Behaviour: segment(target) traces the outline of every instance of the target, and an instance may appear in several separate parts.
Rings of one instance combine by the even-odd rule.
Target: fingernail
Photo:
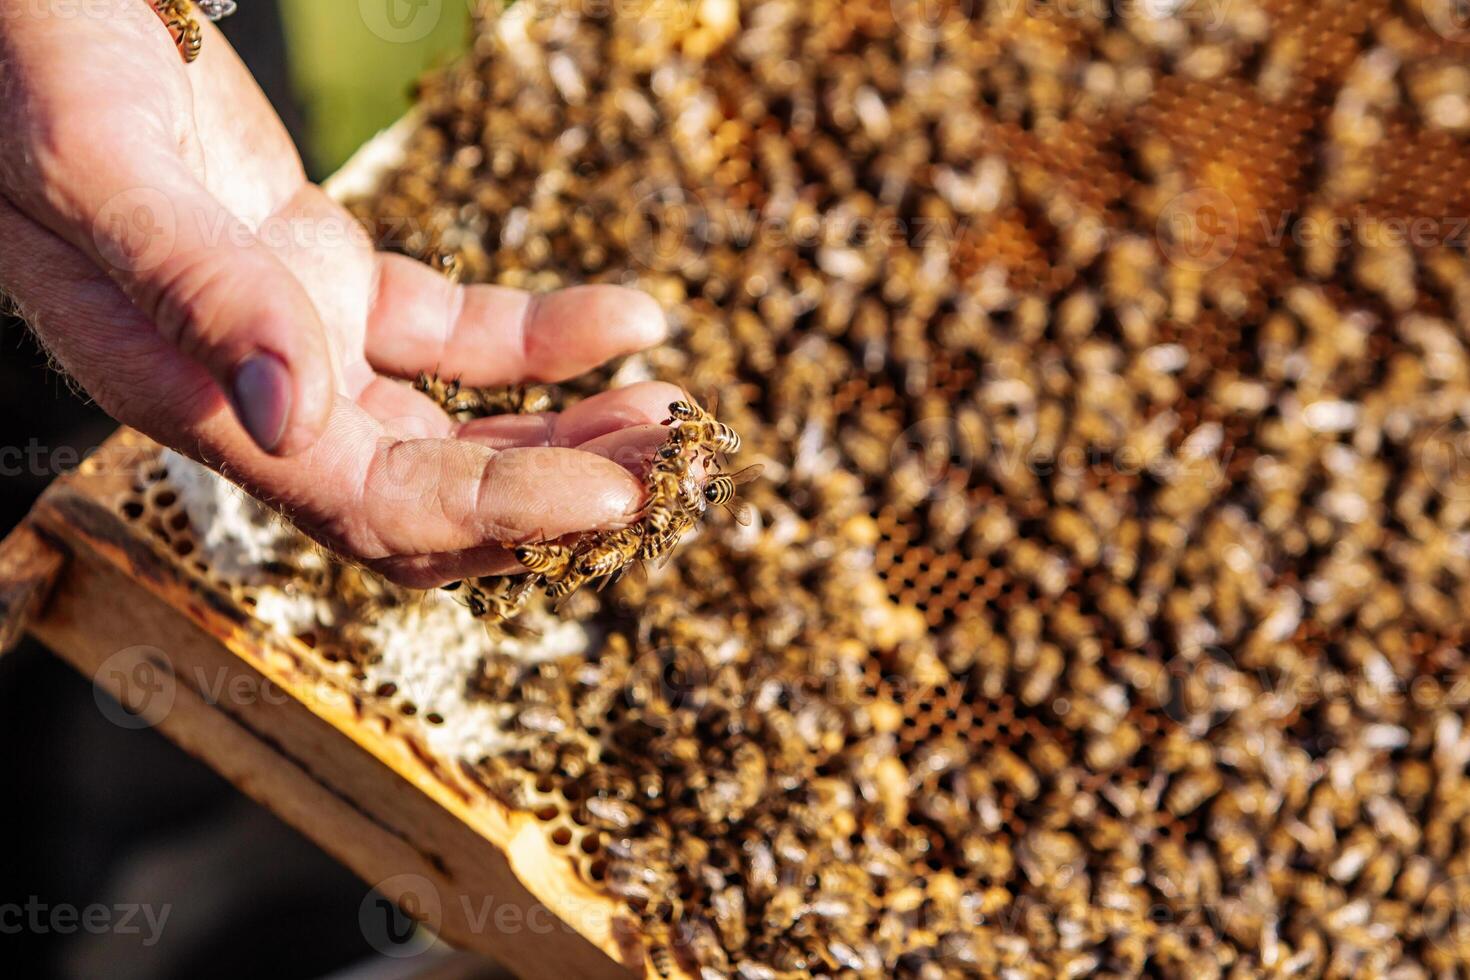
[[[264,451],[273,452],[282,439],[289,418],[292,400],[292,382],[290,373],[282,361],[272,354],[261,352],[247,357],[235,370],[231,391],[231,399],[238,418],[254,440]]]

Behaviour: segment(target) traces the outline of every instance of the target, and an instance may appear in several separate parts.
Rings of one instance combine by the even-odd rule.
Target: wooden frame
[[[56,480],[21,524],[0,545],[0,637],[18,640],[23,628],[113,697],[130,713],[116,717],[122,724],[151,725],[296,828],[458,949],[484,953],[526,978],[627,977],[643,955],[621,953],[613,933],[614,902],[580,883],[567,858],[552,851],[534,815],[509,811],[427,749],[411,721],[359,699],[298,640],[277,636],[157,545],[145,529],[120,514],[140,466],[150,466],[161,450],[143,436],[123,428],[77,470]]]
[[[123,724],[151,725],[285,820],[458,949],[485,954],[523,978],[624,977],[648,971],[646,952],[617,940],[618,905],[582,882],[565,856],[554,851],[534,816],[507,810],[450,762],[431,753],[411,721],[366,701],[330,672],[301,641],[277,635],[159,545],[144,527],[126,520],[120,510],[141,468],[154,465],[161,448],[134,431],[122,428],[76,470],[57,479],[0,546],[0,652],[29,632],[131,711],[116,718]],[[417,120],[413,113],[366,145],[327,186],[337,196],[367,192],[394,161]]]

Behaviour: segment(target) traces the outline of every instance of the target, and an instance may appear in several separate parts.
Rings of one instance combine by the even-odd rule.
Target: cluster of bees
[[[654,577],[622,576],[577,613],[598,625],[585,654],[529,660],[488,652],[471,681],[477,696],[512,711],[516,748],[458,760],[493,796],[538,817],[577,875],[624,906],[617,933],[627,959],[702,978],[1160,975],[1429,977],[1470,969],[1470,724],[1463,610],[1470,606],[1470,499],[1461,464],[1470,388],[1470,267],[1454,219],[1470,212],[1470,82],[1456,25],[1415,4],[1272,2],[1137,8],[717,0],[662,11],[487,4],[466,61],[425,81],[405,159],[355,210],[387,245],[426,258],[452,252],[466,278],[537,289],[608,280],[648,289],[670,312],[674,339],[618,370],[720,393],[720,414],[767,467],[748,492],[758,523],[711,522]],[[602,578],[694,514],[681,442],[709,449],[692,405],[651,474],[645,529],[591,553],[527,550],[527,563]],[[1419,218],[1443,233],[1433,241],[1393,232]],[[573,398],[607,383],[601,374],[568,388]]]
[[[665,560],[682,537],[694,528],[710,506],[728,507],[737,520],[749,520],[732,506],[737,487],[756,478],[763,469],[758,463],[729,474],[720,470],[720,460],[741,451],[740,434],[690,399],[670,403],[669,440],[656,451],[645,476],[645,502],[632,523],[617,530],[581,533],[571,542],[536,542],[514,545],[514,555],[530,574],[459,581],[442,587],[460,597],[474,616],[493,628],[512,623],[538,591],[559,605],[585,585],[598,584],[599,591],[634,565]],[[476,388],[421,372],[413,386],[436,401],[445,412],[461,421],[499,414],[548,412],[560,404],[555,390],[546,387],[518,385]]]

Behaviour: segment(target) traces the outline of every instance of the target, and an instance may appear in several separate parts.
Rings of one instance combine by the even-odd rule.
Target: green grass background
[[[332,173],[362,143],[403,114],[410,105],[410,85],[425,69],[452,60],[467,44],[470,0],[278,0],[285,27],[292,77],[308,121],[309,145],[304,149],[318,174]]]

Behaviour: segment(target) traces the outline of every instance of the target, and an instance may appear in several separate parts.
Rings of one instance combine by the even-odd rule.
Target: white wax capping
[[[414,704],[419,719],[436,713],[443,723],[423,726],[431,747],[470,759],[505,750],[516,742],[505,730],[509,709],[471,698],[470,684],[486,655],[507,655],[528,664],[584,651],[589,644],[586,629],[578,622],[560,620],[540,606],[530,608],[519,620],[516,635],[493,633],[448,593],[435,589],[407,604],[381,610],[372,621],[358,624],[354,639],[367,645],[364,688],[371,692],[391,683],[395,702]],[[283,583],[263,570],[268,562],[282,562],[307,570],[321,570],[327,561],[322,552],[305,544],[300,533],[271,509],[205,467],[170,451],[163,457],[168,481],[179,497],[197,537],[201,554],[221,579],[249,588],[256,620],[284,636],[347,625],[336,622],[332,599],[291,580]]]

